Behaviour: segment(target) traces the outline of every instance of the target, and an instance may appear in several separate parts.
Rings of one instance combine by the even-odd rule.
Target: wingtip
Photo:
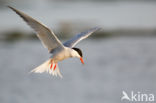
[[[95,27],[94,27],[88,30],[88,31],[92,31],[93,32],[97,31],[101,29],[101,27],[97,26]]]
[[[9,5],[7,5],[5,6],[10,8],[12,6]]]
[[[6,5],[6,7],[11,8],[9,9],[14,9],[12,6]]]
[[[102,28],[98,26],[94,27],[95,30],[98,31],[96,30],[101,30]]]
[[[11,6],[7,5],[7,7],[16,12],[17,12],[17,10]]]

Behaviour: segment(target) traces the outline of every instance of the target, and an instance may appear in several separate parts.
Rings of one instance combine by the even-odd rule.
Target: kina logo
[[[142,101],[146,102],[150,103],[148,102],[153,102],[154,100],[154,94],[151,93],[149,94],[138,92],[131,91],[129,94],[124,91],[122,91],[122,94],[121,101],[127,100],[128,101],[139,101],[144,102]]]

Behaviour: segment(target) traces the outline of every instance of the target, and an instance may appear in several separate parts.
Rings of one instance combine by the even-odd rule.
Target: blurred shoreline
[[[99,26],[103,29],[95,33],[91,38],[104,38],[122,36],[132,36],[155,37],[156,33],[156,22],[154,22],[156,17],[156,2],[152,1],[148,2],[144,0],[143,1],[133,0],[134,1],[128,0],[124,1],[122,0],[100,1],[94,2],[96,1],[78,1],[74,2],[68,1],[57,1],[45,0],[47,1],[41,0],[36,0],[32,1],[30,0],[23,2],[24,1],[15,0],[11,2],[7,1],[4,4],[10,5],[20,10],[33,17],[39,21],[46,24],[48,27],[52,27],[52,29],[57,36],[62,39],[69,38],[77,34],[95,26]],[[25,39],[33,39],[33,40],[37,38],[32,29],[23,22],[21,18],[9,9],[7,8],[1,8],[0,11],[1,20],[0,31],[0,41],[13,41]]]
[[[156,37],[156,29],[120,29],[112,30],[108,31],[110,30],[105,30],[102,28],[101,30],[94,33],[90,38],[95,39],[107,38],[118,37],[122,37],[120,36],[125,37],[125,36],[128,37]],[[1,34],[0,37],[0,41],[4,42],[21,40],[37,40],[37,37],[35,33],[33,32],[27,32],[16,30],[13,30],[9,31],[0,33]],[[78,30],[80,31],[74,34],[72,31],[77,31],[69,28],[64,29],[66,28],[59,28],[57,32],[56,30],[55,33],[57,36],[57,37],[61,39],[65,39],[70,38],[78,33],[85,31],[83,30]]]

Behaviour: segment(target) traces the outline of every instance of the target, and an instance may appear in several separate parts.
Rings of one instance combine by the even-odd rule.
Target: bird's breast
[[[53,58],[56,62],[61,61],[70,57],[71,57],[71,55],[69,51],[65,50],[64,50],[60,52],[59,52],[53,56]]]

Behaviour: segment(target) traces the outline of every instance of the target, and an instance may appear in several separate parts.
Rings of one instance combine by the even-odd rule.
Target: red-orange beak
[[[80,60],[83,65],[84,63],[82,56],[81,58],[80,56]]]

